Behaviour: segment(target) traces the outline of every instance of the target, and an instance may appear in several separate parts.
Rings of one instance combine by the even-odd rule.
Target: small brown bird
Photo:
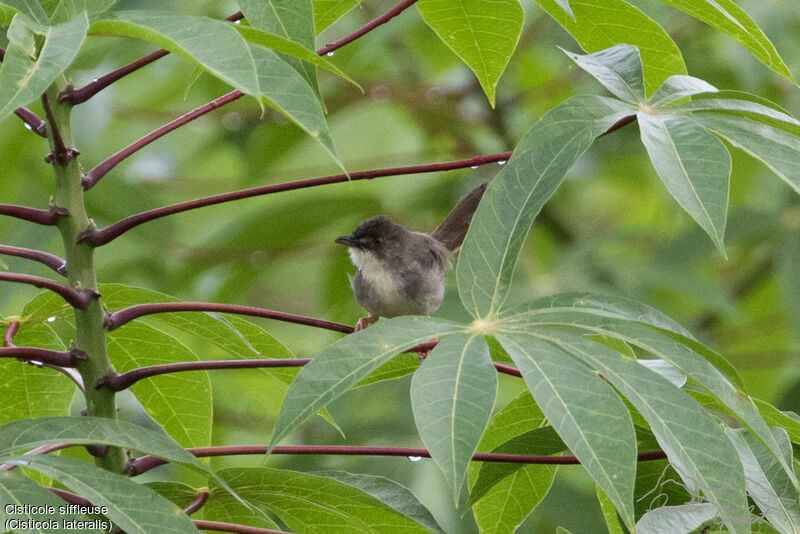
[[[402,315],[430,315],[438,309],[443,299],[445,290],[445,275],[451,266],[451,256],[463,242],[473,215],[488,184],[482,183],[457,204],[444,220],[430,235],[409,230],[392,222],[383,215],[372,217],[362,222],[350,235],[338,237],[335,242],[349,247],[349,254],[357,270],[350,280],[356,299],[369,313],[369,317],[359,319],[354,329],[360,330],[382,317],[390,318]]]

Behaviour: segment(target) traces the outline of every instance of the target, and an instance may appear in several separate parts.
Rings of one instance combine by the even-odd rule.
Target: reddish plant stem
[[[236,360],[211,360],[174,363],[140,367],[126,372],[101,378],[95,384],[96,388],[105,387],[117,392],[124,390],[142,379],[170,373],[203,370],[228,369],[301,367],[311,362],[311,358],[296,358],[292,359],[258,359]],[[520,370],[504,364],[494,362],[494,366],[498,372],[521,378]],[[406,352],[426,352],[432,349],[438,342],[430,341],[413,347]]]
[[[128,388],[135,383],[143,379],[164,374],[179,372],[201,370],[226,369],[259,368],[290,367],[300,367],[305,365],[311,360],[307,358],[299,358],[295,359],[262,359],[201,361],[181,362],[141,367],[120,374],[103,377],[96,382],[95,387],[105,387],[117,392]]]
[[[5,245],[0,245],[0,254],[11,256],[19,257],[36,261],[50,268],[59,274],[66,275],[66,264],[65,260],[52,254],[36,250],[24,248]]]
[[[205,530],[225,532],[230,532],[240,534],[294,534],[289,532],[250,526],[226,522],[203,520],[192,520],[196,527],[200,530]]]
[[[92,503],[84,498],[74,493],[70,492],[57,488],[51,487],[46,488],[66,502],[71,504],[75,504],[88,507],[92,506]]]
[[[414,4],[418,0],[404,0],[383,14],[375,18],[354,32],[332,43],[326,45],[317,51],[317,55],[323,55],[338,49],[352,42],[381,25],[386,23]]]
[[[128,157],[161,137],[195,119],[243,96],[242,92],[237,89],[173,120],[136,141],[104,160],[89,171],[84,177],[83,184],[85,190],[89,190],[111,170]],[[98,91],[125,75],[168,54],[166,50],[160,50],[97,80],[97,89],[93,91],[85,91],[91,84],[79,90],[68,88],[58,98],[62,101],[67,100],[76,105],[78,98],[83,98],[82,102],[89,98]],[[418,0],[405,0],[384,14],[374,19],[358,30],[333,43],[327,45],[317,50],[317,55],[323,55],[331,52],[355,40],[398,15]],[[243,18],[241,12],[226,19],[231,21]]]
[[[31,352],[31,349],[18,348],[13,343],[13,339],[19,329],[20,323],[12,320],[3,336],[3,347],[16,349],[23,352],[9,352],[7,357],[16,357],[25,360],[34,360],[41,363],[44,366],[55,370],[64,374],[69,378],[84,392],[82,376],[73,368],[79,360],[85,359],[87,356],[85,352],[75,349],[65,352],[47,351],[59,356],[50,357],[46,353],[42,359],[41,349],[32,349],[38,352]],[[68,355],[69,359],[62,356]],[[1,353],[5,349],[0,349]],[[32,451],[33,454],[37,453]]]
[[[120,79],[161,58],[169,54],[169,51],[163,50],[158,50],[131,63],[94,80],[85,86],[79,89],[69,86],[59,94],[58,100],[61,102],[68,102],[75,105],[85,102],[99,92]],[[242,19],[243,15],[240,11],[226,18],[229,21],[234,21]]]
[[[0,358],[15,358],[28,361],[33,361],[60,367],[71,368],[76,366],[79,361],[88,359],[88,355],[84,352],[78,349],[73,349],[66,352],[62,352],[39,348],[29,347],[2,347],[0,350]]]
[[[73,444],[66,444],[62,443],[60,444],[54,444],[44,445],[28,451],[22,454],[25,455],[32,455],[45,454],[73,446]],[[0,470],[9,471],[17,468],[18,466],[15,464],[0,464]]]
[[[158,208],[127,217],[101,230],[92,229],[86,231],[79,236],[79,241],[95,246],[105,245],[129,230],[146,222],[182,212],[241,199],[287,191],[336,183],[382,177],[443,171],[464,168],[506,160],[512,155],[511,151],[461,160],[439,163],[379,169],[351,173],[350,175],[340,174],[256,187],[214,195]]]
[[[8,325],[6,331],[3,336],[3,347],[14,347],[13,340],[14,337],[18,331],[20,325],[19,321],[11,321]]]
[[[188,516],[197,511],[204,506],[207,501],[209,497],[209,492],[205,491],[199,491],[196,498],[190,505],[183,509]]]
[[[24,274],[0,272],[0,281],[6,281],[27,284],[43,289],[47,289],[56,293],[72,306],[79,309],[86,309],[92,301],[100,295],[95,292],[90,290],[79,290],[73,289],[67,286],[45,278]]]
[[[68,211],[64,208],[52,207],[47,210],[41,210],[24,206],[4,204],[0,204],[0,215],[6,215],[42,225],[50,226],[55,225],[60,218],[69,215]]]
[[[13,112],[29,127],[31,131],[43,138],[47,138],[47,129],[46,122],[29,109],[24,107],[20,107]]]
[[[83,190],[89,190],[112,169],[129,156],[170,132],[203,115],[239,98],[245,95],[241,91],[235,90],[201,106],[169,122],[132,143],[101,162],[83,176]]]
[[[161,313],[182,312],[211,312],[230,313],[271,319],[300,324],[346,333],[353,333],[353,327],[338,323],[282,312],[255,307],[205,302],[165,302],[161,303],[150,303],[131,306],[107,315],[105,325],[108,330],[114,330],[135,319],[143,316]]]
[[[325,445],[305,445],[303,446],[275,446],[270,454],[305,455],[383,456],[430,458],[430,454],[426,449],[417,448]],[[496,453],[474,453],[472,461],[511,463],[556,465],[572,465],[580,463],[576,456],[552,456]],[[269,446],[217,446],[192,448],[186,449],[197,457],[240,455],[262,455],[267,453]],[[142,456],[129,462],[125,472],[132,476],[136,476],[168,462],[155,456]],[[666,458],[666,452],[659,450],[637,453],[637,461],[648,461]]]

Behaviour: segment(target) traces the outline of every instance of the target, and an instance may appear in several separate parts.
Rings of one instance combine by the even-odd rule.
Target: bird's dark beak
[[[351,234],[346,236],[341,236],[335,239],[335,243],[343,245],[350,247],[360,248],[360,244],[359,241],[353,238]]]

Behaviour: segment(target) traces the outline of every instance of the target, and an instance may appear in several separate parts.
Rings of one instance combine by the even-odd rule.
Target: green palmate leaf
[[[691,497],[682,483],[678,474],[667,460],[655,460],[657,461],[638,462],[635,492],[635,506],[637,521],[647,512],[663,506],[680,504],[690,501]]]
[[[131,390],[149,415],[162,426],[167,433],[183,446],[194,447],[210,445],[213,414],[210,379],[206,371],[187,373],[176,373],[148,378],[133,385]],[[186,361],[197,361],[198,357],[177,339],[150,326],[140,323],[131,323],[108,334],[108,353],[116,369],[122,373],[140,367]]]
[[[313,4],[316,33],[319,34],[351,10],[360,4],[364,0],[314,0]]]
[[[517,0],[420,0],[416,5],[426,24],[433,29],[443,42],[461,58],[476,75],[493,108],[495,104],[495,91],[497,83],[517,45],[523,24],[524,13]]]
[[[690,96],[706,93],[715,93],[719,90],[707,82],[701,79],[685,75],[673,75],[666,79],[647,102],[647,106],[656,107]]]
[[[535,0],[542,8],[574,37],[583,50],[587,52],[596,52],[618,44],[625,44],[637,46],[641,52],[644,75],[644,85],[648,94],[653,92],[672,74],[686,74],[686,68],[680,50],[664,29],[637,8],[622,0],[571,0],[570,4],[574,18],[564,11],[556,0]]]
[[[261,31],[252,27],[235,25],[236,30],[248,41],[269,48],[278,52],[285,56],[290,56],[324,69],[334,73],[361,89],[359,84],[326,58],[318,56],[315,52],[307,48],[302,45],[276,35]]]
[[[0,463],[25,466],[52,477],[72,491],[87,499],[95,506],[105,506],[108,510],[105,515],[118,527],[129,533],[150,534],[154,532],[165,533],[190,533],[198,531],[187,515],[179,508],[150,489],[134,482],[130,478],[110,472],[80,460],[65,457],[44,455],[31,455],[0,458]]]
[[[42,8],[39,2],[35,0],[2,0],[0,3],[5,5],[22,14],[27,16],[39,25],[49,25],[50,21],[48,16]]]
[[[342,483],[358,489],[372,496],[400,513],[406,517],[425,527],[433,534],[443,534],[442,530],[428,509],[418,501],[411,491],[399,484],[385,477],[350,473],[338,471],[324,471],[310,474],[332,478]]]
[[[727,215],[729,183],[731,160],[727,149],[722,142],[705,128],[690,118],[678,115],[655,115],[640,111],[637,116],[643,143],[658,174],[670,193],[684,209],[707,233],[720,251],[724,253],[723,240]]]
[[[41,95],[46,89],[72,62],[85,38],[88,27],[88,20],[84,12],[68,22],[55,26],[43,26],[22,15],[15,16],[8,31],[10,42],[0,69],[0,121],[8,116],[17,108],[27,104]],[[36,35],[44,37],[44,42],[34,60],[26,51],[27,46],[19,47],[20,42],[11,39],[26,36],[27,43],[32,43]]]
[[[0,359],[0,369],[3,379],[0,383],[0,397],[3,401],[0,405],[0,424],[21,419],[65,415],[69,414],[69,406],[77,387],[64,375],[52,369],[44,368],[10,359]],[[43,348],[60,351],[67,350],[60,339],[52,330],[48,322],[37,324],[23,323],[14,340],[17,345]]]
[[[12,513],[7,506],[12,505],[28,505],[32,507],[47,506],[57,510],[66,503],[50,491],[40,486],[20,473],[19,470],[13,471],[0,470],[0,525],[4,526],[3,530],[7,530],[15,532],[38,533],[53,532],[52,528],[40,528],[20,529],[14,528],[10,520],[43,522],[49,519],[55,519],[60,528],[56,531],[60,534],[82,534],[89,533],[96,534],[104,531],[96,528],[88,528],[84,526],[71,528],[64,528],[64,526],[75,521],[87,522],[91,519],[83,514],[69,513],[60,513],[49,515],[26,513]]]
[[[603,346],[559,328],[538,326],[532,333],[557,345],[579,358],[602,375],[633,404],[650,424],[650,428],[675,469],[692,494],[702,493],[718,510],[725,512],[723,519],[731,532],[749,532],[749,527],[733,520],[748,512],[743,478],[735,474],[743,471],[735,450],[719,423],[698,403],[659,375],[648,370],[632,359],[626,358]],[[713,456],[706,453],[710,450],[714,451]]]
[[[636,440],[633,425],[627,410],[613,389],[582,363],[577,361],[566,352],[545,341],[528,336],[512,334],[497,337],[517,365],[538,404],[559,435],[595,481],[606,493],[618,509],[628,527],[634,524],[633,499],[636,464]]]
[[[305,49],[313,49],[315,41],[314,18],[312,0],[238,0],[239,5],[247,20],[253,27],[273,35],[281,37],[298,44]],[[317,94],[319,91],[316,72],[313,66],[303,62],[292,56],[282,56],[285,60],[303,76]]]
[[[794,412],[783,412],[778,409],[767,402],[756,399],[754,401],[765,421],[772,426],[778,426],[784,429],[793,443],[800,443],[800,419]]]
[[[781,532],[791,533],[800,531],[800,506],[797,499],[798,493],[794,486],[795,480],[786,473],[770,452],[763,448],[759,442],[742,429],[727,429],[728,434],[737,450],[744,469],[743,473],[746,479],[748,492],[766,519]],[[785,454],[784,461],[792,462],[792,446],[784,429],[774,428],[775,437],[781,441]]]
[[[382,320],[366,329],[347,336],[331,345],[319,354],[300,371],[288,391],[273,431],[272,444],[276,444],[294,428],[315,412],[356,384],[371,372],[397,354],[422,342],[463,330],[462,326],[452,322],[424,317],[409,316]]]
[[[625,531],[619,521],[616,509],[613,502],[608,497],[598,485],[595,488],[598,500],[609,534],[624,534]]]
[[[411,385],[411,401],[416,424],[423,442],[444,475],[447,485],[451,488],[456,505],[467,474],[467,467],[490,417],[497,391],[497,375],[494,371],[487,344],[481,335],[458,334],[450,336],[437,345],[414,376]]]
[[[688,375],[710,391],[734,417],[739,418],[773,454],[788,474],[792,473],[791,464],[782,459],[781,447],[775,439],[751,399],[741,392],[712,364],[679,339],[671,337],[662,330],[641,323],[633,318],[621,318],[603,313],[593,313],[587,309],[563,307],[537,307],[533,303],[520,308],[516,316],[508,314],[508,319],[503,320],[503,327],[517,329],[522,332],[544,325],[575,327],[588,330],[593,333],[617,338],[643,349],[671,364]],[[567,300],[561,300],[559,304],[568,304]]]
[[[595,139],[620,119],[635,112],[630,106],[619,101],[597,96],[576,96],[551,109],[518,144],[511,159],[489,185],[475,214],[460,253],[457,268],[459,291],[464,306],[475,317],[491,318],[500,310],[507,296],[512,273],[521,246],[535,216],[561,183],[565,174],[582,153],[586,151]]]
[[[723,137],[733,145],[743,150],[766,165],[793,189],[800,194],[800,160],[796,157],[800,149],[800,138],[783,130],[744,118],[736,117],[727,117],[716,114],[696,114],[693,118],[709,130]]]
[[[296,124],[319,143],[341,168],[341,163],[337,156],[327,127],[322,106],[315,91],[299,73],[270,49],[247,42],[234,26],[221,21],[200,17],[176,15],[164,16],[156,13],[139,11],[117,13],[117,18],[99,21],[92,24],[91,33],[128,36],[145,40],[198,64],[212,74],[243,92],[274,108]]]
[[[419,368],[420,364],[418,356],[410,353],[404,353],[396,356],[378,368],[358,383],[355,387],[359,387],[369,385],[377,382],[399,378],[406,376],[413,373]]]
[[[632,104],[637,104],[645,101],[645,94],[642,63],[638,47],[627,45],[617,45],[594,53],[585,55],[575,54],[562,49],[562,51],[582,69],[591,75],[612,93],[619,98]]]
[[[430,531],[419,523],[361,489],[329,477],[263,467],[259,468],[237,468],[222,470],[219,474],[241,495],[256,506],[265,507],[287,524],[290,530],[299,534],[326,532],[354,532],[394,534],[398,532],[425,533]],[[229,498],[212,486],[212,500]]]
[[[771,41],[767,38],[757,24],[749,17],[745,11],[732,0],[660,0],[706,23],[736,40],[752,53],[763,63],[776,72],[792,80],[792,74],[781,58]]]

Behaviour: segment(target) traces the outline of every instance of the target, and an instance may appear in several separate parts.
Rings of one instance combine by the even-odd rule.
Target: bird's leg
[[[366,328],[377,321],[379,317],[371,315],[369,316],[360,318],[357,322],[354,328],[354,332],[357,332]]]

